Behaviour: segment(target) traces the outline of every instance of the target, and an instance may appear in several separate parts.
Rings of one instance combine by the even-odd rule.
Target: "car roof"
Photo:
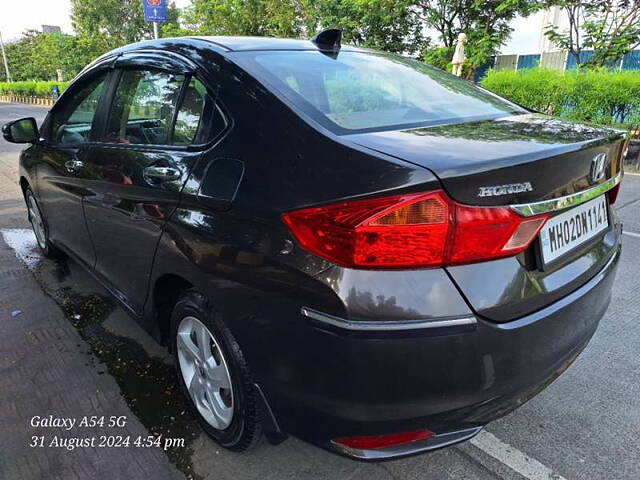
[[[244,51],[267,50],[318,50],[317,46],[309,40],[303,39],[276,38],[266,37],[237,36],[194,36],[189,38],[201,40],[209,42],[223,48],[228,51]],[[343,45],[340,50],[351,51],[373,51],[349,45]]]
[[[166,50],[173,51],[179,54],[189,56],[183,51],[179,51],[182,46],[213,50],[222,55],[228,55],[234,52],[251,51],[322,51],[318,46],[309,40],[301,39],[291,39],[264,37],[240,36],[187,36],[183,37],[168,37],[152,40],[147,40],[125,45],[105,53],[93,61],[78,74],[77,78],[96,65],[103,63],[120,55],[148,50]],[[375,50],[342,44],[340,51],[380,53]]]

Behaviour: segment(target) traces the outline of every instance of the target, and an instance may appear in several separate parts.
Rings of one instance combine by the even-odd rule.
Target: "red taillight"
[[[443,264],[461,264],[513,255],[525,250],[535,237],[546,220],[546,216],[527,218],[522,217],[507,207],[472,207],[456,204],[456,217],[452,223],[452,232],[448,255]]]
[[[396,445],[409,443],[432,437],[434,433],[427,430],[420,430],[407,432],[373,436],[359,436],[343,438],[334,440],[335,443],[355,449],[370,450],[379,449]]]
[[[546,220],[547,216],[522,217],[507,207],[473,207],[459,204],[450,199],[442,190],[426,193],[401,195],[348,202],[293,211],[283,214],[283,220],[302,247],[315,254],[343,266],[366,268],[389,268],[437,266],[467,263],[513,255],[527,248]]]

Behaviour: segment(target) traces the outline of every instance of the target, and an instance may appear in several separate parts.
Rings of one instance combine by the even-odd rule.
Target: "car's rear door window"
[[[108,120],[105,135],[102,141],[127,144],[166,145],[171,141],[170,136],[174,115],[181,90],[185,81],[185,75],[157,71],[139,70],[124,70],[116,90]]]
[[[167,145],[184,146],[207,143],[225,127],[226,122],[214,99],[201,81],[190,75],[168,73],[163,71],[137,70],[124,70],[118,83],[109,113],[105,132],[100,141],[111,143],[142,145]]]
[[[205,108],[210,108],[212,100],[209,96],[205,87],[197,78],[192,78],[185,90],[180,107],[177,113],[173,137],[173,144],[178,145],[188,145],[196,143],[203,143],[197,138],[198,134],[202,129],[202,123],[205,112]]]

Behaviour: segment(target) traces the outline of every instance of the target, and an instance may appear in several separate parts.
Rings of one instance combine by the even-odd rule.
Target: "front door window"
[[[89,142],[91,130],[105,82],[106,77],[106,73],[102,73],[88,83],[77,92],[69,92],[73,94],[68,103],[64,104],[53,113],[51,133],[51,140],[57,143],[69,145],[77,145]]]

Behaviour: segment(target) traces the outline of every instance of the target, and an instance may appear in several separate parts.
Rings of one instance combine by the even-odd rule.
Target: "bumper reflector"
[[[428,430],[415,430],[417,431],[370,436],[358,436],[342,438],[333,440],[334,443],[354,449],[367,450],[371,450],[380,449],[397,445],[409,443],[433,437],[434,433]]]

